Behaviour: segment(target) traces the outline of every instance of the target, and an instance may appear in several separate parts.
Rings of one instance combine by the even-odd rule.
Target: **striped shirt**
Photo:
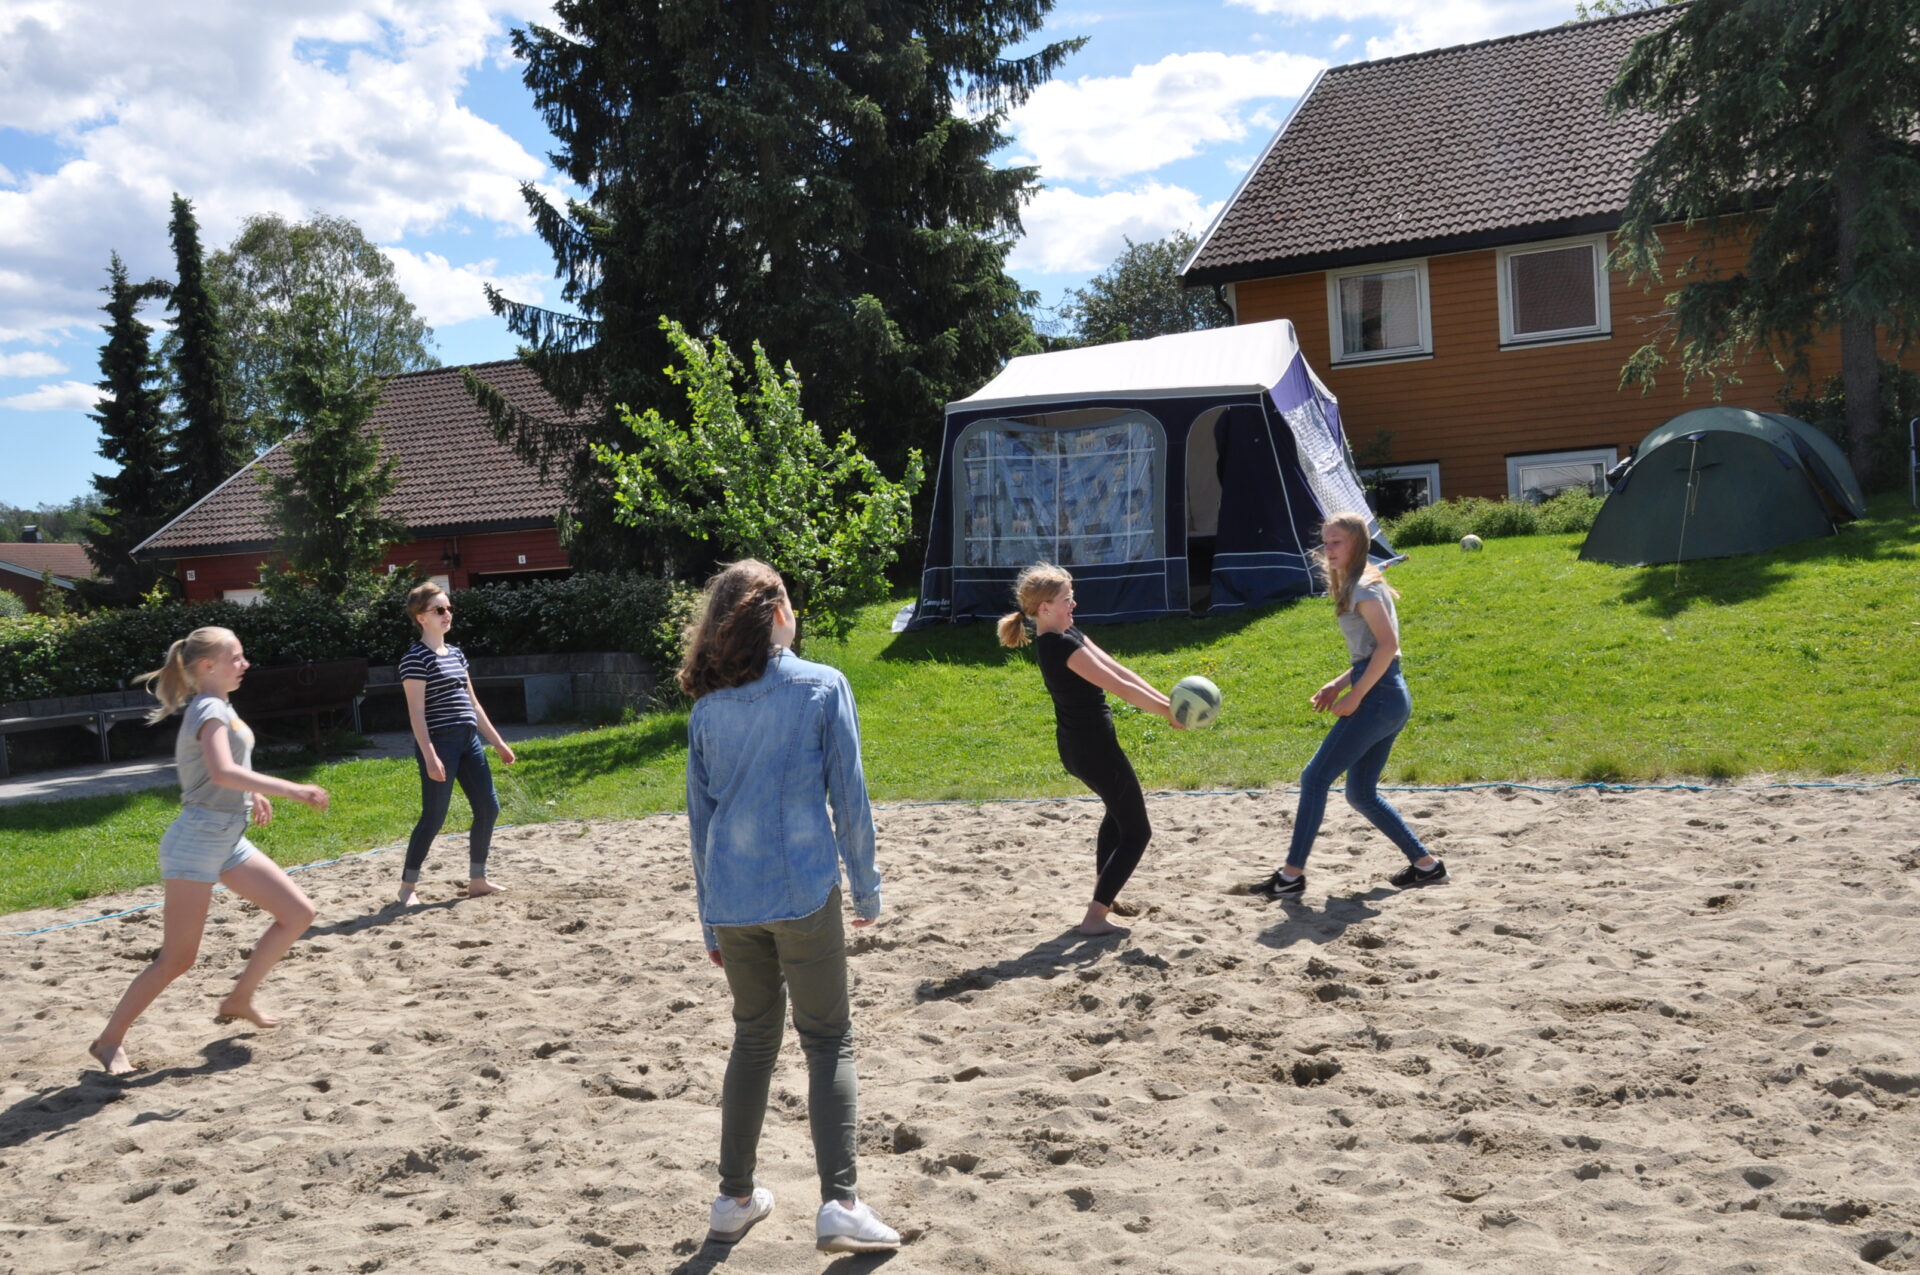
[[[417,639],[405,653],[398,667],[401,681],[418,680],[425,682],[425,721],[429,733],[464,725],[478,725],[473,705],[468,693],[469,670],[466,658],[459,647],[450,645],[439,656]]]

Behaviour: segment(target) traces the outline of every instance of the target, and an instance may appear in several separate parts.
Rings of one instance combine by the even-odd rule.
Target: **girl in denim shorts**
[[[194,965],[216,881],[273,916],[273,923],[255,944],[234,988],[217,1010],[218,1019],[240,1019],[268,1028],[279,1022],[257,1008],[253,996],[268,973],[310,924],[316,911],[308,898],[269,857],[259,853],[245,835],[249,821],[264,827],[273,816],[269,792],[324,811],[330,798],[324,789],[267,776],[249,769],[254,736],[228,702],[249,666],[236,635],[223,627],[204,627],[173,643],[163,667],[143,676],[160,703],[147,719],[152,724],[185,707],[175,749],[183,810],[163,836],[159,858],[165,893],[163,942],[157,958],[133,980],[89,1053],[110,1075],[134,1071],[122,1043],[132,1023],[170,983]]]

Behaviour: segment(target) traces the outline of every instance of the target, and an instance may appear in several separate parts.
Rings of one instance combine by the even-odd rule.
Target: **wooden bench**
[[[309,718],[312,742],[318,746],[321,715],[345,710],[358,727],[357,706],[365,690],[369,664],[364,657],[348,659],[317,661],[296,665],[251,668],[231,699],[242,720],[251,721],[302,715]]]
[[[7,747],[7,737],[15,733],[77,725],[95,732],[99,737],[100,758],[103,763],[110,761],[107,737],[107,727],[102,721],[102,710],[93,709],[57,713],[25,715],[0,718],[0,778],[11,776]]]

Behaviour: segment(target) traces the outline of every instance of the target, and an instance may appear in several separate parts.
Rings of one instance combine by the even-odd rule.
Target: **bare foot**
[[[108,1049],[102,1042],[96,1040],[88,1048],[89,1055],[110,1075],[118,1075],[129,1074],[137,1069],[129,1060],[122,1045],[117,1044]]]
[[[1096,921],[1083,921],[1077,928],[1077,932],[1084,936],[1123,936],[1130,933],[1129,929],[1115,924],[1103,917]]]
[[[473,898],[478,898],[505,892],[505,887],[496,884],[485,878],[475,878],[470,880],[466,897]]]
[[[397,894],[397,901],[401,907],[411,907],[418,906],[420,902],[416,890],[412,883],[402,883]]]
[[[273,1028],[279,1025],[280,1019],[265,1014],[249,1003],[236,1003],[230,998],[221,1004],[216,1013],[216,1021],[225,1021],[244,1020],[262,1028]]]

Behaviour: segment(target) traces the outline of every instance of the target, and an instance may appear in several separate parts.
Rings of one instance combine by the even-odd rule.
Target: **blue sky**
[[[137,279],[171,272],[165,229],[171,193],[194,199],[207,243],[225,245],[246,216],[271,210],[297,218],[318,209],[354,218],[392,259],[404,287],[435,329],[441,358],[454,363],[510,357],[514,343],[480,295],[487,281],[524,300],[552,300],[551,259],[526,222],[517,183],[554,184],[545,134],[505,43],[508,30],[547,13],[529,0],[312,0],[270,5],[231,0],[12,0],[0,19],[0,289],[0,502],[27,506],[64,501],[87,490],[99,460],[93,404],[106,262],[117,249]],[[1011,119],[1003,162],[1037,164],[1042,181],[1008,265],[1049,306],[1136,242],[1186,226],[1201,234],[1321,67],[1545,27],[1572,18],[1573,0],[1138,0],[1085,4],[1065,0],[1052,12],[1045,38],[1089,37],[1087,45]]]

